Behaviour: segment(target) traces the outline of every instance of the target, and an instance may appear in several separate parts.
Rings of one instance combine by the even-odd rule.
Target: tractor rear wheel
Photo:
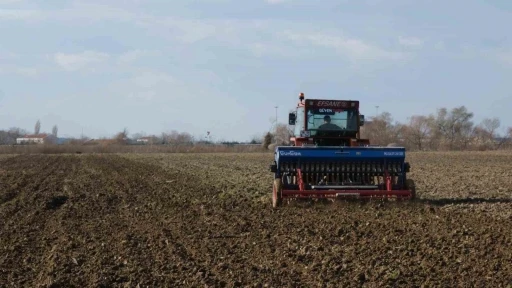
[[[410,190],[411,192],[411,200],[417,199],[416,198],[416,188],[414,180],[410,179],[407,179],[406,182],[406,189]]]
[[[282,201],[281,195],[282,185],[282,180],[280,179],[275,179],[273,185],[273,195],[272,200],[273,208],[276,208],[280,206]]]

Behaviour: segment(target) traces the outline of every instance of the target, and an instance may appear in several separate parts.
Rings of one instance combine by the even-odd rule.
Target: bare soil
[[[502,153],[409,153],[408,159],[412,166],[411,178],[415,179],[420,199],[409,203],[377,202],[340,202],[332,204],[291,203],[277,210],[270,208],[272,176],[268,168],[272,154],[222,154],[24,155],[0,158],[0,287],[278,287],[317,286],[321,287],[440,286],[444,287],[465,286],[510,287],[512,282],[512,173],[510,166],[512,154]]]

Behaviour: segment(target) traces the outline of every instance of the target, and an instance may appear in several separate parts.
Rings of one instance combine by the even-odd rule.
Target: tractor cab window
[[[305,125],[304,118],[304,107],[298,107],[297,110],[296,115],[296,119],[295,123],[294,132],[295,136],[300,137],[301,133],[301,131],[305,130],[304,123]]]
[[[316,135],[318,131],[358,131],[357,120],[358,115],[357,110],[351,110],[323,108],[315,108],[313,109],[309,109],[307,115],[307,127],[310,132],[311,130],[311,136]]]

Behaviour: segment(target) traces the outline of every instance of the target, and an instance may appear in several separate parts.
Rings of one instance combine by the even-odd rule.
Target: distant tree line
[[[426,116],[422,115],[417,115],[410,117],[406,123],[393,122],[391,114],[387,112],[381,114],[367,122],[362,128],[361,136],[364,138],[369,138],[372,144],[385,145],[394,144],[408,148],[410,150],[432,151],[447,150],[495,150],[511,146],[512,132],[512,127],[508,127],[503,134],[498,133],[501,123],[499,118],[487,118],[477,124],[473,120],[474,114],[468,110],[464,105],[450,110],[446,108],[437,109],[437,113]]]
[[[438,109],[436,114],[411,116],[405,123],[395,122],[389,112],[382,113],[377,116],[367,120],[365,124],[361,129],[361,137],[370,139],[371,144],[386,146],[391,145],[403,146],[412,151],[416,150],[427,151],[458,150],[494,150],[512,147],[512,127],[508,127],[505,133],[498,133],[501,123],[499,118],[486,118],[480,123],[473,122],[474,114],[462,106],[449,110],[445,108]],[[285,124],[277,124],[272,131],[267,132],[263,138],[263,148],[272,149],[277,145],[290,145],[289,139],[293,134],[291,127]]]
[[[59,142],[76,145],[92,145],[96,144],[109,145],[113,144],[120,145],[139,144],[162,145],[185,145],[202,144],[206,145],[211,144],[221,144],[230,146],[234,145],[251,144],[261,144],[261,137],[255,136],[249,141],[245,142],[237,141],[221,140],[213,141],[210,136],[202,137],[195,137],[189,133],[173,130],[169,132],[164,132],[158,135],[148,135],[143,132],[130,134],[127,127],[116,133],[111,137],[103,137],[95,139],[83,135],[79,138],[68,137]],[[0,130],[0,145],[11,145],[16,144],[16,139],[32,133],[20,128],[14,127],[7,130]],[[34,127],[34,134],[38,135],[41,134],[41,122],[38,120]],[[53,126],[51,135],[57,138],[58,126]],[[54,144],[54,142],[50,142],[49,144]]]
[[[505,133],[498,132],[501,127],[500,118],[487,118],[479,123],[473,123],[474,114],[462,106],[449,110],[445,108],[438,109],[436,113],[428,115],[413,115],[405,123],[395,122],[389,112],[382,113],[377,116],[367,120],[365,124],[361,129],[361,137],[370,139],[371,144],[387,146],[392,145],[404,146],[409,150],[434,151],[447,150],[494,150],[512,147],[512,127],[508,127]],[[211,144],[215,143],[209,137],[197,138],[186,132],[173,131],[149,136],[142,132],[133,134],[130,138],[129,131],[125,128],[110,138],[92,139],[82,135],[79,139],[70,138],[66,143],[75,144],[81,144],[98,142],[110,144],[133,144],[174,145]],[[269,131],[260,136],[256,135],[246,142],[220,140],[216,143],[228,145],[255,144],[261,145],[266,149],[272,150],[276,145],[290,145],[290,138],[293,134],[292,127],[282,123],[273,123],[273,128]],[[13,127],[7,130],[0,130],[0,145],[10,145],[16,143],[16,139],[30,133],[24,129]],[[34,128],[34,134],[40,134],[41,122],[38,120]],[[58,128],[55,124],[52,129],[52,135],[57,137]],[[142,138],[146,140],[142,142],[136,140]]]

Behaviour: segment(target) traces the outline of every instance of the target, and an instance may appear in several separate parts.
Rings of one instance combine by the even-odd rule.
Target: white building
[[[46,144],[53,143],[55,139],[54,135],[50,135],[43,133],[44,134],[25,135],[22,137],[16,139],[17,144]]]
[[[156,141],[156,137],[152,136],[148,136],[150,137],[143,137],[136,139],[136,142],[142,144],[154,144]]]

